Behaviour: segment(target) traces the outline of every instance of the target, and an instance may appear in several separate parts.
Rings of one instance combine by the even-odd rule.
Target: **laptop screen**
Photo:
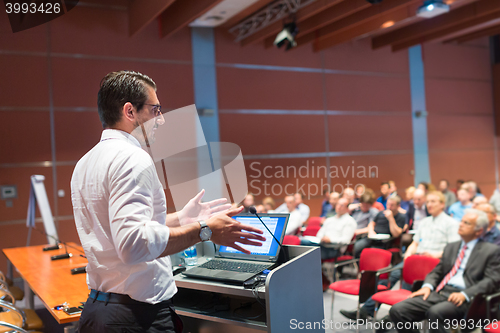
[[[250,258],[261,260],[276,259],[279,253],[279,245],[269,232],[255,215],[240,214],[232,217],[237,221],[259,229],[263,231],[263,235],[266,239],[266,241],[262,243],[262,246],[256,246],[237,243],[242,247],[251,252]],[[268,228],[281,243],[284,237],[289,214],[259,214],[259,215]],[[225,246],[221,246],[219,249],[219,255],[226,257],[235,257],[242,258],[242,256],[249,256],[233,248]]]

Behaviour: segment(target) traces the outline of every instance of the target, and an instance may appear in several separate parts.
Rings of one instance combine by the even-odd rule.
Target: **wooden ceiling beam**
[[[336,45],[341,44],[358,37],[380,29],[382,25],[388,21],[398,22],[413,16],[409,12],[407,8],[400,8],[399,10],[377,16],[363,24],[353,26],[348,29],[344,29],[336,33],[329,34],[327,38],[315,38],[313,42],[313,51],[316,52],[329,48]],[[299,41],[297,38],[297,42],[299,45]]]
[[[160,15],[160,33],[161,37],[167,37],[172,35],[184,27],[188,25],[196,19],[204,14],[223,0],[197,0],[193,1],[177,0]]]
[[[374,30],[378,30],[383,23],[391,20],[395,22],[414,16],[409,9],[411,5],[421,4],[421,0],[387,0],[379,4],[371,6],[310,33],[310,35],[299,35],[296,40],[298,44],[304,44],[314,39],[315,45],[319,46],[324,43],[321,40],[328,40],[324,44],[329,45],[330,41],[341,40],[346,40],[338,34],[348,30],[351,32],[346,35],[352,36],[354,31],[359,31],[359,34],[352,37],[353,38],[363,34],[368,33]],[[359,26],[363,27],[360,29],[352,29]],[[385,19],[381,24],[377,23]]]
[[[447,26],[444,28],[422,36],[409,40],[399,43],[393,44],[391,47],[393,52],[409,48],[410,47],[448,35],[456,32],[462,30],[496,19],[500,18],[500,0],[498,10],[487,15],[483,16],[457,24],[451,26]]]
[[[299,36],[304,36],[314,32],[315,30],[338,20],[342,19],[359,11],[373,6],[365,0],[346,0],[325,10],[318,14],[313,16],[302,22],[298,22]],[[275,36],[282,28],[282,24],[279,30],[275,31],[274,34],[265,39],[264,43],[265,49],[273,46]],[[311,41],[311,36],[308,36],[307,40]]]
[[[299,10],[295,15],[295,19],[297,23],[305,21],[319,13],[320,13],[337,4],[342,3],[347,3],[353,0],[318,0],[307,6]],[[260,30],[249,36],[241,41],[240,44],[244,46],[262,41],[263,40],[268,37],[274,38],[283,28],[283,22],[279,20]],[[361,0],[354,0],[359,2]]]
[[[142,1],[138,0],[132,0],[129,4],[128,14],[129,22],[129,36],[131,37],[136,34],[155,19],[176,0],[165,0],[151,1],[146,4]]]
[[[393,44],[400,44],[406,41],[418,38],[432,33],[438,30],[444,29],[448,27],[456,25],[474,18],[489,14],[497,10],[500,5],[500,1],[496,0],[480,0],[473,3],[452,10],[448,13],[432,18],[423,20],[419,22],[403,28],[376,37],[372,39],[372,48],[375,49]]]
[[[456,42],[459,44],[463,43],[479,38],[489,36],[493,36],[500,33],[500,24],[497,25],[491,26],[490,26],[486,28],[467,33],[462,35],[451,38],[444,41],[442,42],[445,44]]]

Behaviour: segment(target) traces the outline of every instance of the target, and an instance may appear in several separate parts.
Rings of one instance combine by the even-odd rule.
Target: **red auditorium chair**
[[[322,218],[320,217],[310,217],[308,220],[306,225],[309,226],[316,225],[321,226],[322,220]]]
[[[486,326],[484,330],[489,333],[500,333],[500,321],[498,321],[494,323],[489,324],[491,325]]]
[[[332,296],[331,315],[333,319],[334,301],[335,292],[338,292],[358,296],[357,316],[359,320],[359,312],[360,304],[363,303],[377,291],[387,290],[387,287],[382,285],[378,285],[378,279],[387,279],[387,274],[379,276],[378,271],[390,266],[392,255],[390,251],[374,248],[365,248],[361,253],[360,258],[346,261],[336,264],[336,266],[346,265],[354,262],[358,262],[360,273],[360,279],[343,280],[332,283],[329,287],[333,292]]]
[[[300,245],[301,243],[300,239],[298,236],[290,235],[285,235],[282,243],[284,244],[282,245]]]
[[[303,234],[303,236],[316,236],[321,227],[320,225],[308,225],[304,231]]]
[[[406,259],[402,272],[402,280],[411,285],[418,280],[424,280],[427,274],[439,263],[440,259],[419,255],[412,255]],[[374,315],[374,320],[376,317],[378,308],[380,303],[389,305],[393,305],[407,298],[412,292],[401,288],[398,290],[390,290],[378,292],[371,297],[376,303]]]

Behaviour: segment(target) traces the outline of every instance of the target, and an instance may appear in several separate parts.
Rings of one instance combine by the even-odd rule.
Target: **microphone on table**
[[[64,254],[56,255],[51,256],[51,260],[55,260],[66,259],[73,257],[73,253],[68,253],[68,247],[72,248],[80,252],[82,252],[81,250],[75,247],[69,245],[64,242],[62,242],[57,238],[51,235],[50,235],[43,231],[34,228],[31,230],[34,230],[46,236],[51,238],[56,241],[57,245],[50,246],[43,248],[43,251],[48,251],[60,249],[64,246],[65,252]]]

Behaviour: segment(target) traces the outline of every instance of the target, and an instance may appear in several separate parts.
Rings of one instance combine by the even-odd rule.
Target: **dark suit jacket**
[[[409,229],[412,229],[414,217],[415,210],[415,206],[413,202],[410,202],[409,207],[406,213],[406,222],[408,225]],[[425,211],[427,216],[430,216],[429,211],[428,213],[427,207],[425,207]]]
[[[491,293],[497,290],[500,283],[500,247],[496,245],[479,240],[472,251],[468,260],[463,276],[466,288],[464,291],[471,300],[474,297],[479,293]],[[424,283],[430,283],[435,289],[450,270],[451,270],[458,256],[462,241],[446,244],[440,263],[427,275]]]

